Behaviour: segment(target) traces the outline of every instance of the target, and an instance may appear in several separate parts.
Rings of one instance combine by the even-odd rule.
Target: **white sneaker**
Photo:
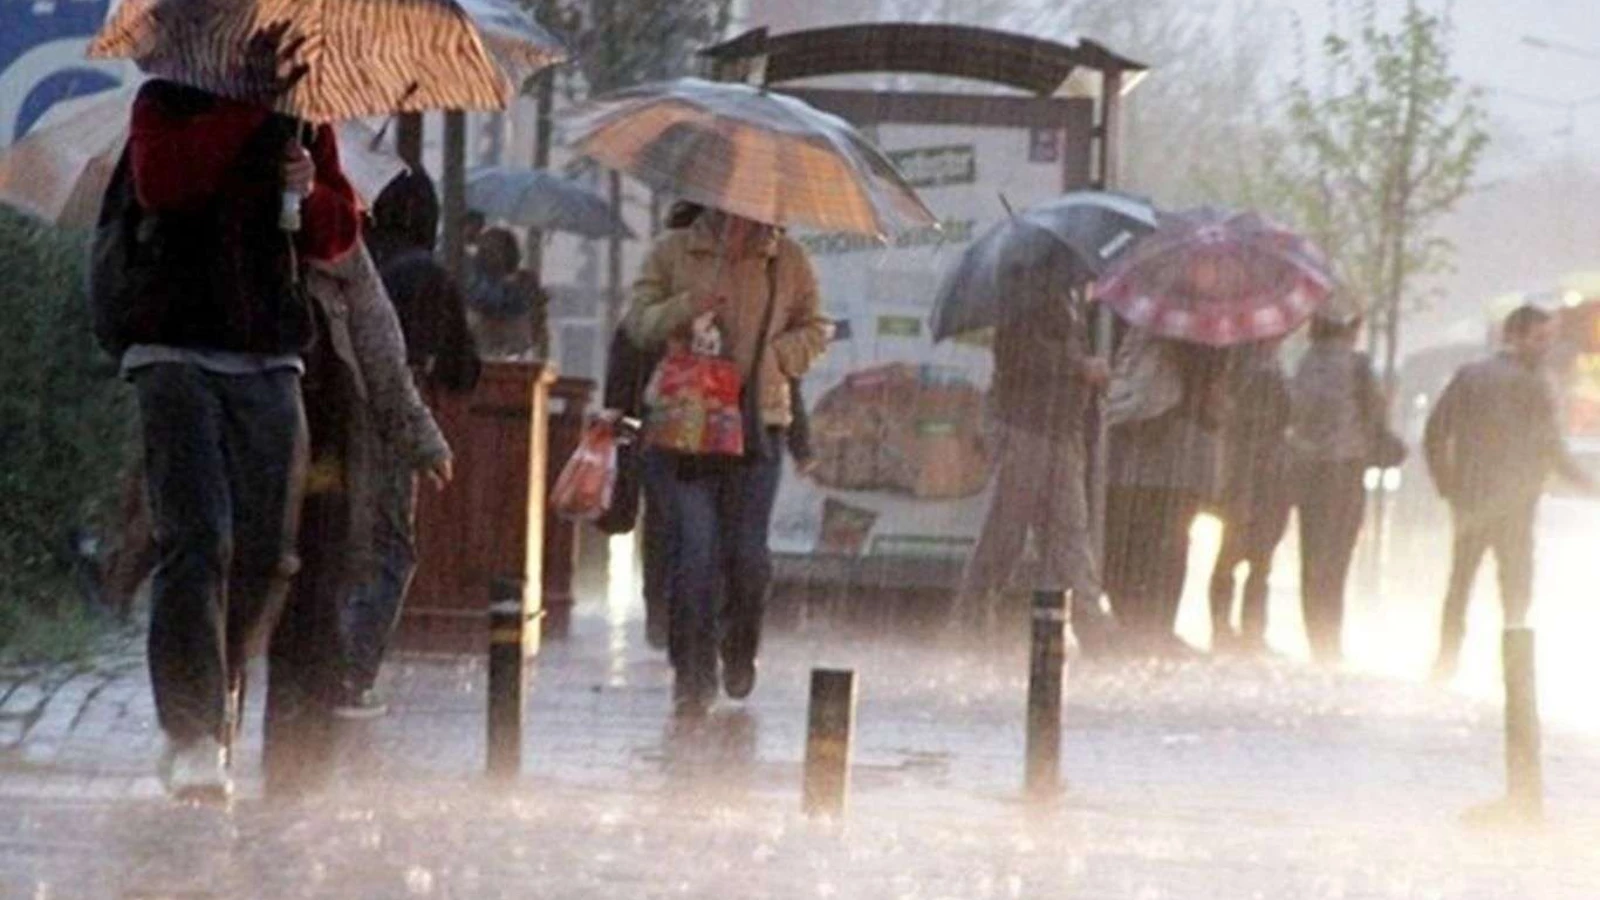
[[[233,786],[224,763],[225,750],[215,738],[206,737],[181,746],[170,742],[163,754],[160,766],[162,777],[168,792],[174,799],[187,802],[225,802],[231,798]]]

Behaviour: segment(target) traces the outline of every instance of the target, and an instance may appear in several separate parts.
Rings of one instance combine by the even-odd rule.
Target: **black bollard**
[[[837,817],[843,814],[848,794],[851,747],[856,700],[856,678],[853,670],[812,670],[811,679],[803,791],[803,812],[809,816]]]
[[[1061,591],[1036,591],[1032,606],[1032,632],[1026,744],[1025,793],[1031,801],[1048,801],[1057,797],[1061,788],[1061,740],[1063,685],[1069,616],[1068,595]]]
[[[529,624],[524,608],[522,579],[497,577],[491,586],[489,613],[488,699],[487,718],[487,770],[490,777],[508,779],[518,777],[521,768],[525,673],[525,641]]]
[[[1504,629],[1502,643],[1505,696],[1505,725],[1508,811],[1525,820],[1539,820],[1543,812],[1542,742],[1537,693],[1535,632],[1526,626]]]

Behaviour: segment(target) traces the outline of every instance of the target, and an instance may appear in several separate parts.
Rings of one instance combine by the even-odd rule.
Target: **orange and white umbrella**
[[[881,236],[906,229],[937,224],[935,217],[892,163],[849,123],[787,95],[746,86],[686,78],[621,90],[600,98],[575,113],[565,122],[567,140],[580,154],[681,198],[767,224],[845,231]]]

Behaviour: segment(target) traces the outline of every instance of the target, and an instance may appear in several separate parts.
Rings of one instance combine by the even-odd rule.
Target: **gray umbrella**
[[[582,184],[542,170],[498,166],[476,170],[468,178],[466,198],[469,207],[482,213],[490,219],[503,221],[541,231],[560,231],[596,239],[614,237],[631,238],[635,235],[613,211],[605,198]]]
[[[1074,191],[998,223],[968,247],[954,267],[946,275],[936,296],[931,326],[935,340],[998,325],[1007,315],[1025,311],[1027,303],[1040,298],[1036,289],[1018,290],[1021,276],[1045,276],[1028,278],[1033,285],[1048,281],[1065,291],[1093,280],[1156,226],[1156,212],[1145,200],[1107,191]]]

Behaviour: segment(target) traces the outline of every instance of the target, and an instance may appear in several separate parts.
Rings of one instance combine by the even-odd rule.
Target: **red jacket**
[[[204,204],[246,144],[271,113],[263,107],[220,98],[208,110],[180,118],[166,113],[141,92],[133,107],[129,146],[135,190],[141,206],[155,210],[191,211]],[[330,126],[317,126],[309,148],[316,170],[314,189],[302,205],[302,228],[297,239],[298,250],[307,258],[333,262],[353,249],[359,236],[360,220],[355,193],[340,168],[336,137]]]

